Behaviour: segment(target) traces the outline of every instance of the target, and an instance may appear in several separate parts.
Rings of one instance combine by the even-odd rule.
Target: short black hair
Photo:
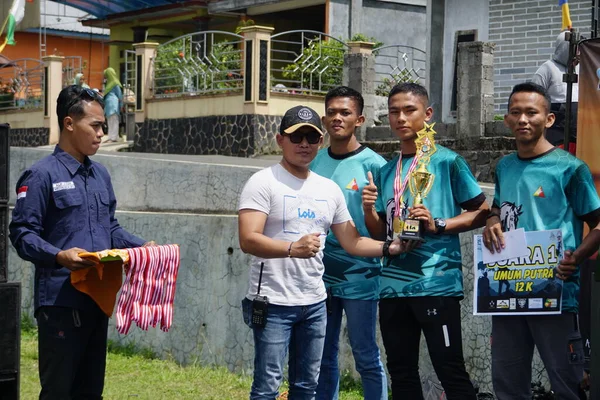
[[[62,131],[64,127],[64,117],[69,116],[79,118],[83,117],[85,113],[83,106],[83,101],[95,101],[99,103],[104,110],[104,102],[102,96],[91,89],[85,88],[78,85],[70,85],[61,90],[57,99],[57,113],[60,131]]]
[[[325,97],[325,105],[326,109],[330,100],[341,97],[344,98],[349,98],[355,101],[355,102],[358,107],[359,115],[362,115],[364,107],[364,101],[363,97],[360,92],[356,91],[356,90],[346,86],[339,86],[329,90]]]
[[[547,112],[550,113],[551,109],[551,101],[547,91],[545,88],[535,83],[529,81],[527,82],[521,83],[514,86],[510,95],[508,99],[508,109],[510,109],[511,101],[513,95],[517,93],[523,93],[521,92],[532,93],[537,93],[544,97],[546,105]]]
[[[411,82],[403,82],[395,85],[390,91],[388,97],[388,105],[391,98],[397,94],[402,93],[411,93],[414,95],[422,98],[426,108],[429,106],[429,100],[428,93],[426,88],[420,84]]]

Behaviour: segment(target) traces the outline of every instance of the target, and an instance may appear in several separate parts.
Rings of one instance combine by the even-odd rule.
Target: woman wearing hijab
[[[75,76],[73,84],[76,85],[80,86],[84,88],[91,88],[85,82],[85,78],[83,73],[79,73]]]
[[[106,83],[104,91],[105,114],[108,126],[108,133],[109,139],[105,142],[117,142],[119,138],[119,120],[120,114],[123,104],[123,100],[122,85],[118,78],[114,69],[110,67],[103,72],[106,79]]]

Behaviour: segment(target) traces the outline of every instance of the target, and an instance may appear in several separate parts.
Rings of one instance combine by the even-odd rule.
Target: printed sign
[[[550,230],[548,231],[526,232],[525,234],[529,255],[521,257],[506,259],[486,264],[482,261],[483,245],[482,235],[474,235],[474,266],[475,270],[474,289],[474,315],[506,315],[559,314],[561,310],[562,281],[555,277],[555,269],[563,255],[562,234],[560,230]]]

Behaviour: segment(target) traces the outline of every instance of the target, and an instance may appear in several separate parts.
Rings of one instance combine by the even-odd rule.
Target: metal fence
[[[374,49],[376,77],[375,81],[376,95],[387,96],[390,90],[395,84],[403,82],[415,82],[426,86],[426,54],[424,51],[414,47],[402,45],[389,45]]]
[[[162,44],[157,49],[154,65],[153,87],[154,97],[167,97],[185,94],[203,94],[224,92],[241,89],[243,85],[242,65],[244,37],[239,35],[228,32],[218,31],[207,31],[185,35]]]
[[[62,61],[62,72],[63,82],[62,86],[65,87],[74,84],[75,76],[83,71],[82,64],[82,56],[65,56]]]
[[[136,52],[131,50],[125,50],[125,74],[123,95],[125,104],[133,106],[136,105],[136,95],[138,92],[138,84]]]
[[[36,108],[43,108],[44,90],[44,78],[45,70],[43,62],[36,59],[24,58],[22,59],[12,60],[11,63],[0,67],[0,110]]]
[[[271,37],[271,90],[277,92],[312,94],[324,94],[331,88],[341,85],[342,81],[344,56],[349,51],[349,45],[333,37],[317,31],[303,30],[296,30],[276,34]]]

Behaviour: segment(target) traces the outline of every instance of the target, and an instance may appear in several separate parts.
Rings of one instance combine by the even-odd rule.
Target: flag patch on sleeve
[[[17,200],[23,198],[25,198],[27,192],[28,186],[22,186],[18,188],[17,193]]]

